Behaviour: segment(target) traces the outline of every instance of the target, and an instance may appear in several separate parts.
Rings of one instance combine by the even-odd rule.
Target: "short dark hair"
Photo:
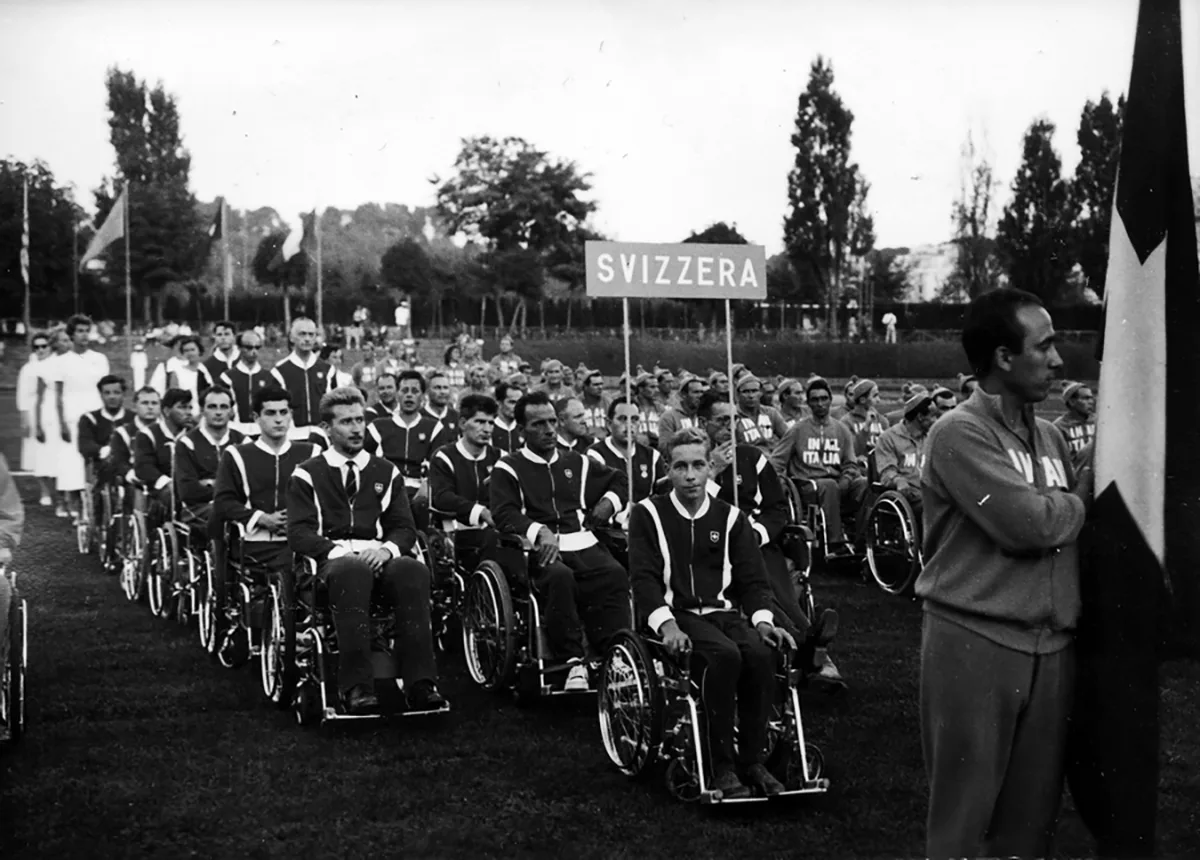
[[[82,314],[73,314],[67,321],[66,326],[66,330],[69,336],[73,336],[77,327],[81,326],[85,326],[90,330],[93,324],[91,318]]]
[[[668,437],[664,448],[669,462],[674,450],[679,447],[693,444],[703,446],[706,456],[711,449],[711,442],[707,434],[695,427],[688,427],[675,432]]]
[[[425,393],[427,389],[427,383],[424,376],[419,372],[411,369],[402,371],[397,376],[397,389],[404,381],[413,380],[417,381],[420,385],[421,392]]]
[[[224,328],[233,332],[237,331],[236,325],[232,322],[228,320],[222,320],[213,324],[213,330],[214,334],[220,329]]]
[[[629,401],[623,396],[620,396],[613,399],[610,403],[607,409],[607,419],[611,422],[614,418],[617,407],[624,405],[628,405]]]
[[[493,392],[495,400],[499,403],[507,399],[507,395],[510,390],[514,390],[521,391],[520,387],[503,380],[495,384]]]
[[[398,373],[391,371],[386,371],[379,373],[376,377],[376,385],[377,387],[379,382],[386,378],[390,378],[398,386]]]
[[[160,397],[158,390],[152,386],[146,385],[137,390],[134,394],[134,398],[135,405],[140,396],[149,393],[157,397]]]
[[[185,335],[177,338],[175,344],[175,348],[181,352],[188,343],[195,344],[198,349],[200,354],[204,355],[204,348],[201,339],[194,335]]]
[[[556,415],[561,416],[567,409],[571,402],[580,402],[582,404],[578,397],[570,396],[551,401],[555,409]]]
[[[120,384],[122,392],[127,391],[127,386],[126,382],[123,378],[113,374],[107,374],[101,378],[97,384],[97,390],[101,389],[110,384]]]
[[[464,396],[459,404],[459,414],[461,422],[473,418],[476,414],[483,413],[493,418],[498,414],[498,404],[491,396],[475,393]]]
[[[542,390],[538,390],[525,394],[516,403],[514,409],[514,417],[517,423],[523,427],[525,426],[526,409],[530,406],[553,406],[552,402],[548,394]],[[557,408],[555,412],[557,416]]]
[[[343,349],[342,345],[330,343],[322,346],[318,354],[320,359],[327,361],[332,354]]]
[[[1043,302],[1035,294],[1019,289],[1006,287],[993,290],[976,297],[968,306],[964,319],[961,341],[972,371],[977,376],[981,377],[991,372],[995,349],[1005,347],[1018,353],[1022,350],[1026,333],[1017,316],[1019,309],[1026,306],[1043,307]]]
[[[164,410],[172,408],[178,405],[192,402],[193,398],[193,392],[187,389],[177,388],[169,388],[164,394],[161,401],[161,408]]]
[[[225,395],[229,397],[231,406],[235,404],[235,399],[231,390],[227,387],[221,384],[215,384],[201,391],[199,398],[199,406],[203,409],[206,404],[207,399],[211,394]]]
[[[723,403],[729,404],[728,397],[722,393],[710,389],[702,397],[697,407],[697,415],[704,420],[709,420],[712,416],[713,408],[717,405]]]
[[[272,385],[255,389],[251,399],[251,411],[255,414],[260,414],[266,403],[271,402],[285,401],[290,409],[292,402],[292,397],[287,390],[276,385]]]

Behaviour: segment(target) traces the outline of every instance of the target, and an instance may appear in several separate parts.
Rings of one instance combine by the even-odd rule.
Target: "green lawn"
[[[916,693],[920,608],[843,578],[817,577],[818,596],[839,609],[844,623],[834,652],[852,687],[842,698],[806,698],[807,729],[825,754],[833,791],[822,799],[726,815],[676,803],[657,784],[632,784],[611,768],[601,747],[593,707],[581,702],[524,709],[473,688],[458,657],[443,661],[444,686],[455,709],[442,724],[400,723],[320,730],[303,729],[262,701],[253,665],[232,673],[213,664],[199,649],[194,632],[154,619],[145,608],[125,602],[115,581],[102,575],[93,559],[76,556],[68,526],[33,506],[16,561],[31,605],[30,732],[19,747],[0,755],[0,857],[341,858],[570,856],[580,858],[721,857],[917,857],[922,849],[925,788],[918,731]],[[1200,666],[1176,665],[1164,670],[1164,730],[1160,833],[1164,856],[1200,857],[1200,729]],[[1061,829],[1061,844],[1069,855],[1087,855],[1091,841],[1068,806]]]

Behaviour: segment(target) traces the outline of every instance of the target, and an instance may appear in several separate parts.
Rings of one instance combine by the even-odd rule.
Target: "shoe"
[[[343,693],[343,700],[347,715],[360,715],[375,710],[379,707],[378,699],[368,684],[354,686]]]
[[[847,685],[837,668],[824,649],[818,649],[814,655],[814,667],[818,670],[809,680],[815,687],[820,688],[831,694],[840,692],[846,689]]]
[[[715,776],[712,785],[713,789],[720,793],[720,798],[728,800],[749,797],[752,791],[739,778],[734,770],[730,768],[723,771]]]
[[[757,789],[767,796],[775,796],[785,791],[785,786],[761,763],[756,763],[745,768],[742,775],[745,784]]]
[[[582,692],[587,691],[590,687],[590,680],[588,671],[586,665],[581,662],[573,662],[564,684],[564,691],[569,692]]]
[[[835,610],[827,608],[820,613],[818,621],[810,634],[810,638],[816,646],[828,645],[837,635],[839,624],[839,616]]]
[[[58,504],[55,509],[55,516],[58,518],[67,518],[69,515],[64,505]]]
[[[53,505],[53,501],[49,495],[42,495],[39,500],[39,505],[44,507],[48,507]]]
[[[448,703],[433,681],[426,680],[415,683],[412,692],[406,695],[408,710],[416,712],[423,711],[434,711],[441,710],[447,707]]]

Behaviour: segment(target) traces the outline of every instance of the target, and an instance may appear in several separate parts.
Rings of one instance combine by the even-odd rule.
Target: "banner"
[[[586,277],[586,294],[590,297],[665,298],[674,299],[740,299],[761,300],[766,298],[766,255],[763,246],[682,243],[664,244],[587,241],[585,245]]]

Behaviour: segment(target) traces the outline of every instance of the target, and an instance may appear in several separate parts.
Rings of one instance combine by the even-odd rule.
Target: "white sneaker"
[[[590,683],[588,671],[586,665],[581,662],[572,665],[564,685],[564,691],[571,692],[580,692],[587,691],[590,687]]]
[[[44,507],[48,507],[52,505],[53,501],[49,495],[42,495],[39,500],[39,505]]]

